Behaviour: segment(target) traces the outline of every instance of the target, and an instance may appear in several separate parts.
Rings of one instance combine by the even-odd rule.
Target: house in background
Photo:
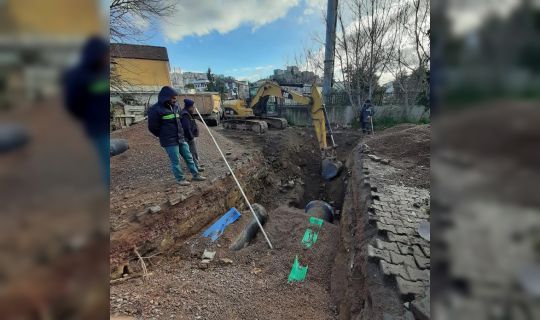
[[[172,86],[171,82],[169,61],[166,47],[129,44],[111,43],[111,100],[114,121],[113,122],[113,128],[120,128],[141,121],[144,117],[146,108],[157,101],[158,94],[163,86]]]
[[[187,87],[190,84],[192,84],[197,92],[205,92],[207,89],[210,82],[209,80],[194,80],[186,84]]]
[[[232,79],[225,81],[224,85],[225,89],[224,95],[225,94],[225,99],[247,99],[249,96],[249,85],[247,81],[240,81]]]

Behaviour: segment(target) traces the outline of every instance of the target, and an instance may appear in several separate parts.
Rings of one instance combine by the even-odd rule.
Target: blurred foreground
[[[540,112],[540,71],[538,63],[540,54],[540,7],[538,1],[435,1],[433,5],[432,46],[432,92],[437,103],[433,121],[432,167],[432,297],[432,316],[436,319],[536,319],[540,317],[540,202],[537,191],[540,174],[540,155],[538,151]]]
[[[0,2],[0,129],[0,204],[0,314],[2,319],[95,319],[108,317],[108,198],[98,166],[98,158],[82,126],[68,115],[61,97],[63,89],[60,84],[63,73],[78,61],[81,44],[90,36],[101,33],[104,27],[98,1],[8,1]],[[104,104],[103,109],[106,114],[108,106]]]

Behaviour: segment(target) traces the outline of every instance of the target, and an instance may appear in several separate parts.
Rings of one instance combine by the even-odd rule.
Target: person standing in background
[[[361,110],[360,116],[362,132],[365,134],[371,134],[372,132],[371,122],[371,118],[374,114],[374,110],[370,100],[371,99],[367,99],[364,104]]]
[[[195,111],[194,101],[189,99],[184,99],[184,106],[183,110],[181,114],[181,122],[184,129],[184,136],[188,144],[195,163],[198,170],[200,172],[204,171],[203,165],[200,162],[196,143],[196,139],[199,135],[198,127],[196,121],[194,117]]]

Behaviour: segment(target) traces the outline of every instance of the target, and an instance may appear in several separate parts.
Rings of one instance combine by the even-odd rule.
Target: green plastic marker
[[[300,265],[298,260],[298,256],[296,256],[290,273],[288,279],[288,283],[295,282],[303,281],[305,279],[308,269],[307,265],[304,267]]]
[[[308,249],[312,247],[316,242],[318,238],[318,233],[321,228],[322,228],[323,220],[314,217],[310,217],[309,221],[311,226],[307,228],[305,232],[301,242],[304,246],[304,247]]]

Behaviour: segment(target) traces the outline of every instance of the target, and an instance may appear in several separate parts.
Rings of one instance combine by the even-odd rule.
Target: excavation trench
[[[351,260],[350,251],[359,231],[358,222],[368,200],[363,188],[361,173],[351,167],[360,164],[350,157],[352,149],[359,141],[359,134],[348,132],[336,133],[336,139],[342,139],[338,151],[338,157],[345,165],[341,174],[330,182],[321,178],[321,165],[315,137],[301,129],[289,128],[257,136],[244,133],[221,133],[232,141],[253,147],[257,152],[234,170],[251,202],[263,205],[270,216],[264,227],[276,249],[270,250],[260,232],[246,248],[236,251],[228,249],[249,222],[251,216],[231,176],[226,175],[206,186],[163,203],[159,213],[134,213],[128,224],[111,234],[111,278],[119,282],[111,288],[111,301],[117,296],[139,297],[137,303],[121,304],[111,303],[112,313],[142,315],[164,315],[184,314],[197,317],[223,319],[257,318],[261,319],[292,318],[329,319],[348,319],[372,303],[363,287],[362,275],[357,273],[370,272],[362,266],[361,257],[356,257],[358,269],[350,269]],[[312,200],[325,201],[333,207],[336,220],[332,223],[325,222],[315,245],[307,251],[300,242],[309,222],[303,208]],[[243,215],[238,221],[228,226],[223,235],[215,243],[199,236],[201,232],[232,207],[236,207]],[[287,285],[287,277],[296,256],[309,271],[306,280],[292,285]],[[152,275],[142,279],[121,281],[142,273],[141,262],[134,253],[135,247]],[[216,252],[213,263],[201,265],[201,256],[204,250]],[[150,294],[161,300],[168,306],[156,307],[148,302]]]

